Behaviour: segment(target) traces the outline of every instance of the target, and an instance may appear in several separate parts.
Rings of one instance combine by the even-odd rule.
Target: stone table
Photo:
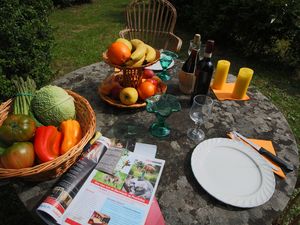
[[[166,160],[165,166],[156,195],[167,224],[177,225],[188,224],[208,224],[217,225],[221,224],[252,225],[270,224],[283,210],[287,204],[293,191],[297,179],[298,153],[296,142],[287,122],[281,112],[263,95],[253,87],[250,87],[248,94],[252,100],[246,101],[215,101],[211,119],[205,123],[204,130],[207,138],[226,137],[226,133],[234,129],[239,131],[246,136],[261,139],[272,140],[279,156],[294,166],[295,170],[287,175],[286,179],[282,179],[276,176],[276,189],[271,199],[263,205],[258,207],[247,209],[236,208],[223,203],[208,194],[197,182],[193,175],[190,165],[191,154],[196,145],[187,139],[186,132],[188,128],[194,125],[189,116],[189,96],[179,94],[177,72],[181,68],[182,62],[177,60],[175,65],[170,71],[173,75],[173,79],[168,82],[168,93],[177,95],[181,103],[182,111],[172,114],[167,120],[171,128],[171,133],[169,137],[162,139],[152,137],[148,131],[148,128],[155,118],[154,114],[147,113],[144,108],[128,110],[120,109],[108,105],[101,100],[97,93],[97,87],[104,78],[114,70],[102,62],[79,69],[60,78],[53,83],[62,87],[73,90],[86,98],[95,110],[97,122],[97,130],[101,131],[103,135],[112,138],[124,139],[128,138],[138,142],[156,144],[158,148],[157,157]],[[30,183],[18,182],[14,184],[20,198],[29,210],[33,210],[55,182],[55,180],[39,183]],[[130,137],[125,136],[123,127],[129,124],[135,124],[136,134]],[[235,79],[231,75],[229,79]]]

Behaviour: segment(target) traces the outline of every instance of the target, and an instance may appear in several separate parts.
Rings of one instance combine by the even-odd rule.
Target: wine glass
[[[173,52],[167,50],[163,50],[161,51],[160,62],[161,66],[163,70],[159,73],[157,75],[161,80],[166,81],[170,80],[171,78],[167,70],[169,66],[172,62],[172,60],[178,58],[178,55]]]
[[[193,103],[189,113],[190,117],[195,123],[196,127],[188,129],[187,134],[188,138],[195,141],[195,142],[199,142],[203,140],[205,136],[204,132],[200,128],[206,119],[210,116],[213,104],[213,100],[209,96],[203,95],[196,95],[193,99]]]

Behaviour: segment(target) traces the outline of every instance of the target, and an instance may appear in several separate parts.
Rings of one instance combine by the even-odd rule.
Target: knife
[[[247,143],[261,154],[265,156],[269,159],[276,163],[281,167],[287,171],[289,171],[287,172],[293,171],[293,166],[290,165],[286,162],[281,159],[275,155],[274,155],[268,151],[264,148],[254,143],[242,135],[235,131],[232,132],[239,137],[241,139]]]
[[[240,142],[244,145],[246,145],[244,141],[243,143],[243,140],[237,136],[234,132],[230,132],[231,137],[232,139]],[[265,158],[261,156],[265,161],[273,170],[278,171],[279,171],[278,167],[276,166],[268,160]]]

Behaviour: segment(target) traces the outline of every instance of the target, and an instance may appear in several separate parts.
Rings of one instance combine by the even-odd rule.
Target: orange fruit
[[[126,61],[130,59],[131,53],[131,52],[127,45],[121,42],[113,42],[109,47],[107,52],[107,56],[110,62],[116,65],[121,65],[125,63]]]
[[[152,83],[148,81],[145,81],[141,83],[138,87],[138,89],[139,97],[144,100],[145,99],[152,96],[156,93],[156,86]]]

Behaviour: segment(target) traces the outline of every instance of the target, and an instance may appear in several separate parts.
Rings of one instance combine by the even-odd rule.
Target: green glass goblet
[[[159,73],[156,75],[163,81],[167,81],[171,79],[171,77],[168,72],[167,70],[169,66],[172,62],[174,59],[178,58],[178,55],[173,52],[167,50],[163,50],[159,53],[161,53],[160,59],[160,63],[163,70]]]
[[[170,130],[169,126],[165,123],[166,118],[170,116],[172,112],[176,112],[181,110],[181,106],[178,100],[177,99],[174,95],[166,94],[164,94],[160,95],[156,95],[145,100],[147,104],[146,107],[147,112],[154,113],[155,113],[156,117],[157,120],[150,126],[150,132],[153,136],[158,137],[165,137],[169,135],[170,134]]]

